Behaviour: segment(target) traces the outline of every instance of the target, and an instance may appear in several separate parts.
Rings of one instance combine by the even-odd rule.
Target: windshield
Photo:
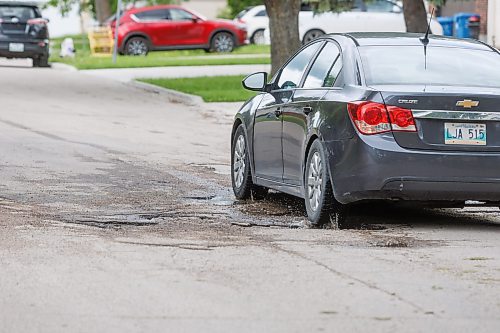
[[[0,19],[11,19],[16,18],[22,21],[27,21],[27,20],[39,17],[37,11],[32,7],[27,6],[5,5],[0,5]]]
[[[424,46],[367,46],[359,47],[366,79],[368,85],[388,84],[401,85],[409,85],[413,84],[422,85],[474,86],[483,87],[500,87],[500,55],[494,51],[444,47],[427,47],[427,59],[424,58]]]

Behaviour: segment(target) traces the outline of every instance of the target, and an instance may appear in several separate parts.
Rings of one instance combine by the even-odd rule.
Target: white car
[[[252,44],[265,44],[264,31],[269,27],[269,19],[267,15],[266,9],[264,5],[258,5],[260,6],[251,7],[244,10],[238,14],[234,20],[247,26],[247,30],[248,38]]]
[[[351,10],[338,13],[328,12],[317,14],[309,10],[302,10],[299,14],[299,34],[302,42],[306,43],[326,33],[365,32],[406,32],[406,26],[402,9],[400,3],[387,0],[374,0],[370,1],[356,0]],[[251,11],[255,14],[259,10],[265,12],[265,6],[255,6],[240,18],[245,21],[250,37],[254,36],[262,28],[264,20],[261,15],[260,24],[256,29]],[[434,35],[442,35],[443,31],[442,27],[437,20],[432,19],[431,24],[431,30]],[[268,18],[266,15],[266,26],[264,32],[264,43],[269,45],[270,39],[268,25]],[[250,40],[255,43],[255,38]],[[249,30],[251,26],[253,30]]]

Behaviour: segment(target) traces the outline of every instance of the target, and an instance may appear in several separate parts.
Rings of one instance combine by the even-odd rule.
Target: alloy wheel
[[[317,210],[320,204],[322,196],[323,174],[322,162],[321,157],[319,152],[315,152],[310,161],[307,183],[308,198],[310,206],[313,211]]]
[[[265,39],[264,30],[259,30],[255,32],[252,39],[253,39],[253,43],[257,45],[261,45],[265,43]]]
[[[218,52],[230,52],[233,50],[234,46],[234,42],[232,36],[226,33],[218,33],[214,38],[214,50]]]
[[[145,42],[145,41],[139,39],[135,39],[130,41],[127,45],[127,54],[132,55],[146,55],[148,51],[148,48]]]
[[[303,44],[306,44],[318,38],[324,34],[322,31],[318,30],[311,30],[305,34],[303,41]]]
[[[244,180],[245,175],[246,161],[246,147],[244,135],[240,135],[235,143],[233,165],[233,174],[235,186],[240,189]]]

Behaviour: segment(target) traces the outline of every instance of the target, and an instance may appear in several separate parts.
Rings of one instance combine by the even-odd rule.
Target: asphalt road
[[[366,206],[355,213],[364,228],[353,230],[316,230],[304,228],[303,202],[275,192],[263,202],[235,203],[228,185],[229,139],[234,104],[186,106],[167,94],[149,92],[127,84],[70,71],[1,66],[0,154],[0,332],[144,332],[342,332],[353,331],[388,332],[500,332],[500,211],[496,208],[471,207],[464,210],[400,209]]]

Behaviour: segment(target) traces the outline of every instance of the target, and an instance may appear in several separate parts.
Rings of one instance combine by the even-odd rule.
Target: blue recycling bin
[[[441,25],[443,29],[443,35],[446,36],[453,36],[454,17],[438,17],[437,20]]]
[[[480,17],[478,16],[480,15],[473,13],[459,13],[454,16],[454,35],[459,38],[470,38],[469,19],[474,16]]]

